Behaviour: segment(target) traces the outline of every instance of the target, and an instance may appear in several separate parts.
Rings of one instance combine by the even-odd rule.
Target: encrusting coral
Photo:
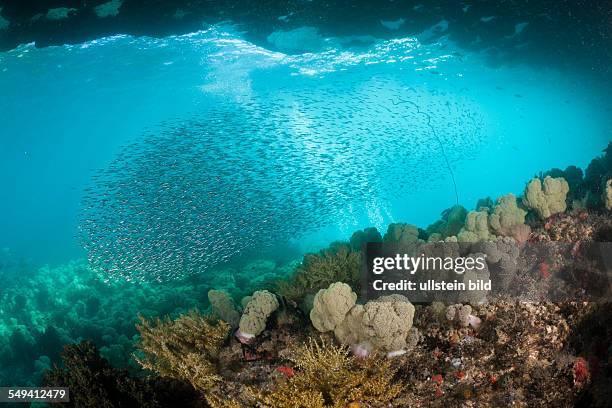
[[[404,387],[394,380],[396,370],[391,364],[390,360],[373,357],[366,359],[359,359],[352,357],[347,347],[328,344],[323,340],[318,342],[311,339],[308,344],[301,346],[291,355],[290,359],[297,369],[294,376],[276,385],[273,390],[261,390],[255,391],[256,397],[259,402],[274,408],[301,408],[334,407],[343,408],[352,403],[379,404],[390,401],[397,397]]]
[[[569,191],[569,184],[562,178],[553,178],[547,175],[543,182],[538,178],[532,179],[527,185],[525,189],[523,200],[524,205],[536,212],[540,219],[544,220],[548,218],[552,215],[566,210],[566,198]]]
[[[267,320],[272,313],[278,309],[279,303],[275,295],[268,291],[264,290],[262,291],[256,291],[251,297],[245,307],[239,323],[239,330],[237,334],[238,338],[248,341],[261,333],[265,329]]]
[[[137,327],[141,337],[138,346],[139,351],[135,358],[141,366],[164,377],[172,378],[188,382],[197,390],[205,391],[211,388],[220,378],[217,374],[215,363],[219,350],[228,336],[231,327],[226,323],[193,311],[174,320],[169,319],[149,321],[141,316],[141,322]]]

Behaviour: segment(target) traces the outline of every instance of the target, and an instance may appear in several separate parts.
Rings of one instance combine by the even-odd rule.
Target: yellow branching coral
[[[315,293],[320,289],[326,288],[331,284],[335,282],[344,282],[349,284],[356,290],[358,289],[361,260],[361,253],[353,250],[348,244],[340,243],[335,243],[329,248],[318,253],[305,255],[302,263],[288,280],[281,281],[278,285],[277,292],[289,299],[294,300],[299,300],[304,297],[307,293]]]
[[[179,316],[176,320],[166,319],[157,319],[149,321],[140,315],[140,323],[137,327],[141,337],[138,347],[140,351],[136,358],[139,364],[144,368],[155,372],[162,376],[187,381],[197,390],[205,391],[211,388],[220,378],[216,373],[215,361],[220,348],[229,334],[230,326],[221,320],[215,320],[208,316],[202,315],[195,311]]]
[[[230,400],[225,396],[223,396],[211,393],[206,395],[205,399],[208,405],[212,408],[243,408],[244,405],[234,400]]]
[[[258,401],[268,407],[277,408],[326,408],[325,402],[321,393],[313,390],[306,390],[299,388],[301,387],[290,380],[279,385],[277,389],[271,393],[258,392],[257,395]]]
[[[387,402],[397,397],[403,387],[393,381],[396,371],[389,360],[372,357],[364,360],[359,360],[351,356],[348,347],[329,345],[325,341],[317,342],[311,340],[308,344],[299,348],[291,358],[297,368],[295,376],[280,384],[271,392],[257,392],[258,400],[268,406],[275,408],[328,407],[345,407],[352,402],[375,403]]]

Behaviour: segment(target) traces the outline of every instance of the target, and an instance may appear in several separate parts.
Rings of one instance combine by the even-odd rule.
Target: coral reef
[[[525,219],[527,212],[517,206],[517,201],[515,196],[511,193],[499,198],[489,217],[489,224],[493,232],[497,235],[507,236],[512,234],[513,230],[516,226],[524,225]]]
[[[606,275],[602,281],[590,252],[599,251],[601,243],[612,242],[612,219],[608,210],[612,185],[609,148],[604,156],[593,160],[582,179],[579,169],[553,170],[530,182],[522,199],[511,194],[479,203],[475,212],[454,205],[425,231],[407,223],[391,224],[383,238],[374,227],[355,232],[348,243],[335,243],[319,253],[306,255],[296,267],[264,260],[223,268],[214,274],[163,285],[103,281],[82,262],[33,271],[0,252],[0,273],[25,269],[18,283],[0,295],[0,382],[4,384],[68,386],[74,399],[66,406],[204,406],[233,408],[247,406],[277,407],[436,406],[608,406],[610,399],[612,345],[609,296],[601,302],[585,302],[580,294],[592,286],[610,289]],[[362,244],[379,241],[405,243],[420,242],[428,256],[486,256],[486,268],[480,272],[467,268],[459,280],[494,277],[497,287],[490,295],[477,291],[442,302],[412,304],[401,295],[384,296],[361,304],[357,298]],[[544,300],[564,291],[572,296],[556,303]],[[532,256],[538,247],[544,248],[545,258]],[[187,310],[209,307],[210,315]],[[514,289],[529,288],[517,300]],[[320,335],[321,341],[307,340]],[[237,336],[229,335],[238,326]],[[579,292],[566,291],[578,286]]]
[[[374,227],[370,227],[363,230],[359,230],[354,232],[351,236],[349,240],[350,245],[353,250],[357,251],[361,250],[364,243],[371,242],[382,242],[383,239],[379,231]]]
[[[368,355],[373,351],[389,353],[395,355],[405,352],[408,334],[412,326],[415,308],[404,296],[400,295],[383,296],[375,300],[371,300],[364,305],[356,304],[357,295],[345,283],[333,283],[329,288],[320,290],[315,297],[314,306],[310,314],[311,321],[316,329],[321,332],[333,331],[336,337],[342,344],[351,346],[356,354]]]
[[[135,325],[138,321],[138,314],[150,317],[161,315],[177,316],[195,308],[202,310],[208,309],[207,294],[210,289],[220,289],[230,294],[232,302],[256,290],[274,286],[272,282],[286,276],[293,268],[292,264],[281,264],[268,260],[254,260],[243,266],[230,265],[212,273],[164,284],[114,281],[108,282],[89,268],[86,261],[74,261],[55,267],[35,267],[12,256],[8,250],[0,250],[0,276],[7,276],[5,289],[0,294],[0,364],[0,383],[7,385],[34,386],[39,384],[44,367],[43,360],[58,363],[63,344],[76,343],[83,339],[91,339],[103,355],[115,367],[127,368],[134,373],[140,368],[133,358],[134,343],[137,332]]]
[[[233,328],[237,328],[240,320],[240,313],[236,309],[232,300],[228,293],[222,290],[210,290],[208,293],[208,299],[210,303],[213,315],[226,322]]]
[[[553,178],[547,175],[542,182],[539,178],[532,179],[527,185],[525,189],[523,200],[524,205],[534,211],[542,219],[548,219],[551,215],[566,211],[566,197],[569,191],[569,186],[566,180],[562,178]]]
[[[568,343],[571,323],[567,316],[583,314],[582,308],[577,305],[565,305],[499,302],[470,308],[463,305],[455,305],[451,314],[459,326],[445,324],[435,317],[441,313],[432,305],[428,306],[417,315],[415,324],[421,328],[424,339],[411,354],[408,362],[400,366],[399,375],[408,384],[406,392],[394,402],[398,406],[418,406],[420,401],[427,401],[433,406],[570,406],[576,392],[569,374],[573,360],[569,354]],[[469,315],[481,320],[476,329],[469,322]]]
[[[310,339],[309,343],[297,349],[289,359],[295,364],[297,371],[293,377],[275,385],[273,390],[256,391],[257,400],[267,406],[278,408],[309,407],[345,407],[351,404],[379,404],[391,401],[402,391],[402,385],[394,381],[396,369],[392,367],[390,361],[376,358],[360,360],[350,356],[348,348],[328,344],[322,339],[319,343]]]
[[[134,326],[138,314],[151,315],[158,313],[175,315],[197,306],[206,307],[201,302],[209,288],[205,282],[178,282],[174,285],[136,284],[125,282],[106,283],[103,279],[91,271],[84,261],[76,261],[57,267],[43,267],[28,273],[0,294],[0,343],[0,364],[6,369],[0,370],[0,383],[8,385],[36,385],[39,381],[41,373],[32,363],[38,359],[48,358],[57,363],[63,344],[75,343],[83,339],[91,339],[99,348],[101,354],[115,366],[133,369],[138,367],[131,357],[133,349],[133,338],[137,333]]]
[[[306,254],[302,262],[288,279],[281,280],[277,285],[276,292],[291,300],[300,301],[308,294],[314,294],[320,289],[326,288],[331,284],[335,282],[344,282],[350,285],[353,289],[357,290],[359,285],[359,280],[361,256],[360,252],[354,251],[351,246],[344,243],[334,243],[330,247],[315,254]]]
[[[530,239],[531,242],[538,243],[544,243],[557,242],[572,243],[577,249],[583,244],[589,242],[612,242],[612,238],[606,231],[612,230],[612,219],[609,215],[593,213],[582,211],[575,214],[569,213],[553,217],[539,229],[535,230]]]
[[[388,226],[388,230],[383,237],[383,242],[394,242],[402,244],[417,242],[419,238],[419,232],[417,227],[413,225],[409,224],[401,223],[393,223]]]
[[[163,320],[158,318],[151,322],[141,316],[141,322],[137,327],[140,334],[139,349],[136,359],[143,368],[159,374],[160,376],[188,382],[197,390],[205,391],[211,388],[220,378],[215,367],[215,362],[220,348],[228,336],[230,328],[227,323],[205,316],[193,311],[174,320],[167,319]]]
[[[442,212],[442,218],[436,222],[427,227],[426,231],[430,241],[439,241],[452,236],[456,236],[464,226],[468,211],[462,205],[456,205]]]
[[[100,356],[96,347],[90,342],[82,342],[78,344],[67,345],[62,353],[63,366],[55,365],[52,370],[48,371],[43,378],[42,385],[48,387],[68,387],[70,391],[70,402],[61,405],[71,407],[127,407],[131,406],[148,407],[166,407],[174,404],[182,406],[199,406],[198,395],[189,387],[179,383],[153,378],[141,378],[131,377],[128,371],[112,367],[108,361]]]
[[[347,284],[340,282],[332,283],[327,289],[322,289],[314,296],[313,307],[310,313],[310,318],[314,327],[321,332],[332,331],[344,320],[346,315],[356,304],[357,296]]]
[[[460,231],[457,237],[458,242],[475,242],[488,240],[492,237],[489,230],[488,221],[489,213],[485,210],[480,211],[470,211],[467,215],[464,227]]]
[[[239,323],[239,335],[247,340],[257,336],[265,329],[267,320],[271,314],[279,308],[279,303],[275,295],[266,290],[253,293],[245,307]]]

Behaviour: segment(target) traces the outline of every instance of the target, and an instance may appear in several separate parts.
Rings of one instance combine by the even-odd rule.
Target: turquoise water
[[[345,237],[357,228],[372,225],[382,228],[391,221],[404,221],[423,226],[436,220],[440,212],[456,202],[447,162],[441,153],[442,144],[456,181],[460,203],[470,208],[483,196],[522,191],[525,180],[545,168],[587,164],[611,138],[610,108],[606,101],[609,89],[583,73],[533,69],[526,65],[492,68],[477,54],[466,52],[445,41],[425,45],[417,38],[381,41],[361,46],[343,46],[343,39],[328,39],[317,53],[290,55],[270,51],[245,41],[230,27],[221,27],[189,35],[159,39],[117,36],[75,45],[39,49],[26,45],[0,55],[1,124],[0,175],[4,198],[0,203],[0,247],[9,247],[13,253],[42,262],[61,262],[84,255],[76,236],[83,188],[89,185],[95,170],[106,168],[126,144],[140,141],[145,133],[160,133],[164,120],[176,123],[201,116],[217,105],[227,106],[227,113],[251,111],[250,116],[266,113],[259,120],[269,120],[272,111],[278,116],[264,127],[293,142],[274,151],[277,158],[290,153],[314,172],[306,178],[329,196],[342,196],[346,200],[325,212],[325,220],[304,231],[294,231],[304,249],[322,246],[332,238]],[[237,154],[247,155],[248,146],[238,146]],[[233,141],[240,145],[240,135],[230,135]],[[279,180],[294,174],[279,172]],[[426,124],[428,115],[436,135]],[[224,168],[222,156],[216,169]],[[338,146],[346,140],[348,148]]]
[[[0,274],[5,282],[20,281],[19,286],[0,290],[0,384],[37,384],[43,371],[57,360],[61,345],[92,338],[114,366],[134,366],[131,357],[135,315],[176,314],[205,304],[207,290],[224,287],[237,300],[269,282],[287,275],[304,252],[326,247],[333,239],[346,239],[357,229],[374,226],[383,231],[390,222],[407,222],[424,228],[438,219],[442,211],[458,202],[471,210],[479,198],[522,193],[527,180],[542,171],[574,165],[584,168],[611,140],[610,86],[585,72],[535,68],[526,63],[492,68],[481,55],[463,50],[446,39],[431,43],[420,37],[362,42],[357,38],[311,39],[272,37],[278,47],[292,49],[296,42],[317,49],[299,55],[273,51],[246,41],[233,27],[221,26],[197,33],[159,39],[116,36],[79,44],[37,49],[31,44],[0,54]],[[108,273],[139,282],[106,284]],[[189,279],[164,285],[150,282],[185,277]]]

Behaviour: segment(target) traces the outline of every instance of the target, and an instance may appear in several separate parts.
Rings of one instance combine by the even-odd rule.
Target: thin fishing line
[[[402,103],[407,103],[415,107],[417,111],[417,113],[425,116],[427,120],[427,124],[438,143],[440,147],[443,156],[448,170],[450,174],[453,183],[456,199],[456,204],[459,205],[458,191],[454,173],[450,165],[450,163],[445,151],[444,146],[435,129],[431,123],[431,116],[426,112],[421,111],[419,105],[414,102],[409,100],[405,100],[400,98],[397,103],[392,100],[391,101],[394,105],[398,105]]]

